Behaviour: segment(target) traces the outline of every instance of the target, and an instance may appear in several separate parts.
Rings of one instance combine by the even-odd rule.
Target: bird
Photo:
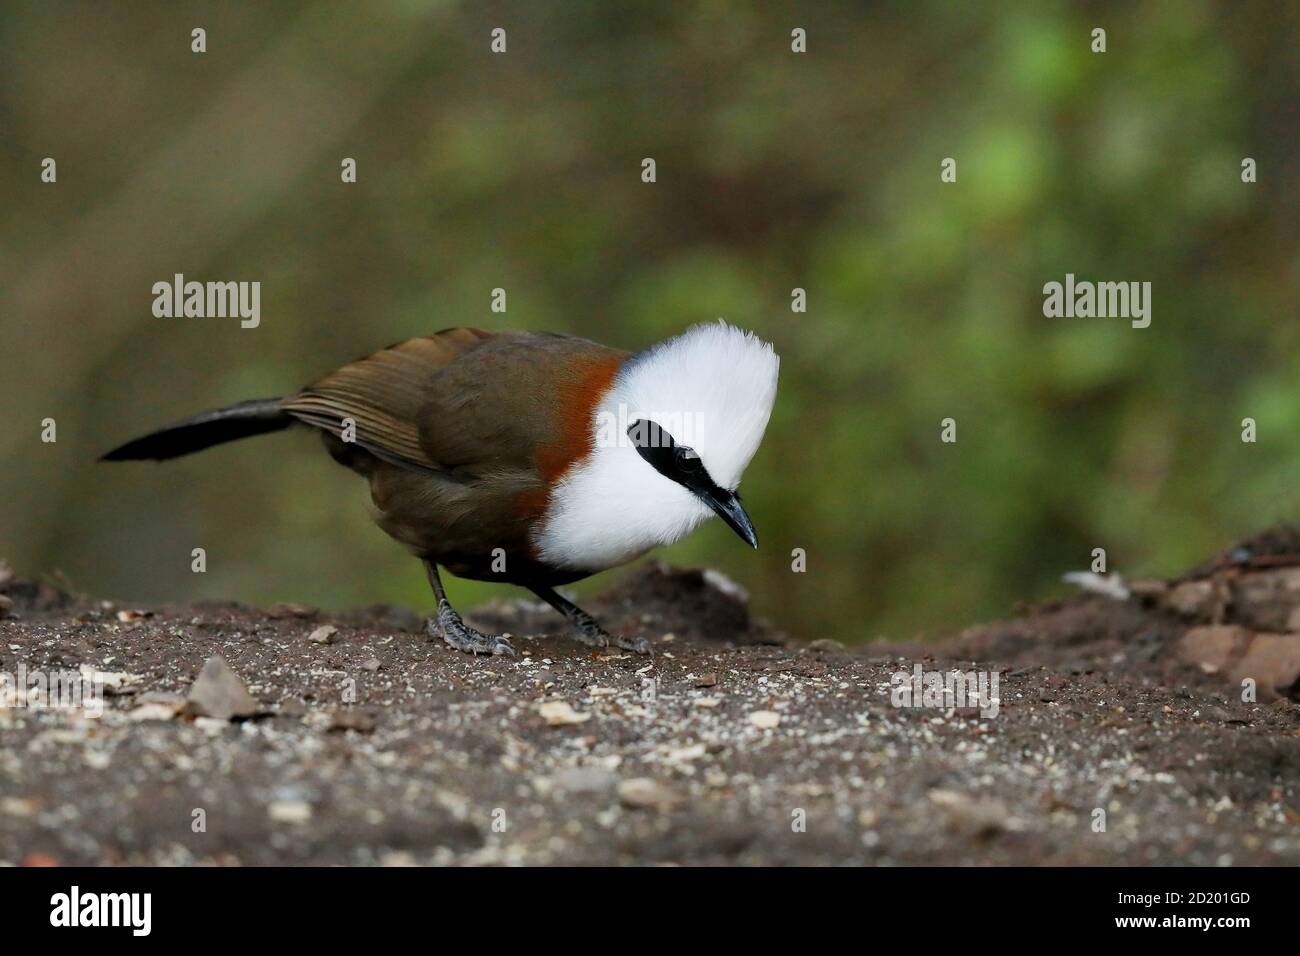
[[[456,650],[476,655],[516,655],[508,635],[485,634],[466,623],[447,598],[439,568],[457,577],[523,586],[563,615],[582,644],[650,653],[647,640],[610,635],[597,620],[555,590],[681,539],[715,514],[752,548],[759,546],[755,529],[737,493],[742,474],[759,448],[775,402],[779,362],[773,346],[756,335],[721,320],[697,325],[641,351],[628,352],[571,335],[537,331],[487,331],[463,326],[408,339],[351,362],[287,397],[249,400],[187,418],[120,445],[102,456],[101,461],[168,460],[242,438],[295,428],[319,431],[330,457],[368,480],[375,523],[422,562],[437,605],[425,630]]]

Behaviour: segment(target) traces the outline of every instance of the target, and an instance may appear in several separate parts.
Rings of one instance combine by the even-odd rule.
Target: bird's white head
[[[552,491],[551,506],[535,540],[542,558],[557,566],[594,570],[617,566],[655,547],[681,539],[712,514],[717,514],[745,540],[756,547],[755,532],[735,493],[744,471],[761,442],[775,400],[779,360],[771,345],[750,333],[721,322],[696,326],[627,360],[594,410],[592,453],[568,473]]]

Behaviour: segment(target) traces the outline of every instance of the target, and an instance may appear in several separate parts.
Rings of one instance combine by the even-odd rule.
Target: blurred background
[[[430,606],[422,568],[369,522],[365,484],[328,460],[308,433],[255,438],[163,465],[96,465],[102,451],[169,420],[245,398],[282,394],[391,341],[455,325],[562,330],[633,350],[720,315],[773,341],[783,358],[778,407],[742,489],[764,546],[753,554],[717,521],[661,556],[718,567],[751,590],[759,611],[806,640],[934,637],[1060,591],[1060,573],[1086,567],[1096,546],[1125,574],[1175,572],[1271,521],[1300,518],[1300,247],[1300,5],[1229,3],[454,3],[4,3],[0,15],[0,553],[20,573],[50,575],[92,595],[142,602],[219,598],[341,607],[384,601]],[[1135,331],[1122,319],[1044,319],[1042,285],[1065,277],[1153,283],[1152,327]],[[261,281],[261,327],[244,331],[236,319],[155,319],[151,286],[178,273],[189,279]],[[514,589],[456,581],[451,596],[467,605]],[[191,548],[207,548],[208,573],[190,572]],[[39,182],[42,158],[57,159],[57,185]],[[506,28],[508,53],[489,52],[492,28]],[[342,158],[357,159],[358,183],[340,182]],[[957,419],[957,444],[939,442],[944,417]],[[489,311],[493,288],[507,289],[508,313]],[[1241,183],[1242,158],[1257,160],[1258,183]],[[807,549],[807,573],[791,573],[791,549]],[[957,159],[957,183],[939,181],[943,158]],[[190,52],[192,28],[207,30],[207,53]],[[641,158],[656,159],[658,182],[641,182]],[[790,51],[793,28],[807,30],[807,54]],[[1258,421],[1258,443],[1241,442],[1245,416]],[[39,441],[43,418],[57,421],[57,443]],[[1089,51],[1096,26],[1107,29],[1107,53]],[[793,288],[807,289],[807,313],[791,312]],[[583,583],[578,591],[607,587],[618,570]]]

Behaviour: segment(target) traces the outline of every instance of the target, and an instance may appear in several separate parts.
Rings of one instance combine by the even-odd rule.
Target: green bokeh
[[[663,557],[718,566],[751,589],[759,611],[804,637],[930,637],[1060,591],[1060,573],[1086,566],[1098,546],[1127,574],[1173,572],[1249,532],[1300,513],[1300,367],[1296,46],[1300,7],[1225,3],[1045,4],[478,4],[6,4],[0,11],[0,433],[0,554],[25,573],[61,573],[86,592],[143,601],[219,598],[342,605],[430,602],[420,567],[370,524],[366,491],[304,435],[262,438],[156,468],[95,466],[96,454],[145,428],[228,401],[285,392],[378,345],[454,325],[556,329],[635,349],[719,315],[772,339],[782,356],[781,389],[767,438],[742,487],[764,546],[753,554],[712,524]],[[263,325],[153,318],[149,286],[178,272],[191,278],[261,280]],[[1079,279],[1152,282],[1153,324],[1043,318],[1042,286],[1071,272]],[[452,596],[469,603],[510,590],[457,581]],[[489,53],[489,30],[507,28],[509,53]],[[44,156],[59,161],[57,186],[37,180]],[[208,549],[208,574],[189,573],[190,549]],[[339,182],[341,157],[358,159],[359,182]],[[208,29],[208,53],[188,51],[193,26]],[[790,29],[807,29],[809,53],[790,53]],[[57,444],[37,441],[44,417],[58,420]],[[508,314],[488,310],[494,287],[508,290]],[[657,159],[658,183],[640,182],[644,156]],[[808,312],[790,312],[792,288],[807,289]],[[1090,52],[1092,28],[1107,29],[1107,53]],[[1241,160],[1255,158],[1260,181],[1241,183]],[[958,421],[957,444],[938,441],[946,417]],[[958,182],[939,181],[944,157],[957,159]],[[791,573],[792,549],[807,549],[808,572]],[[1244,417],[1258,421],[1258,443],[1240,441]]]

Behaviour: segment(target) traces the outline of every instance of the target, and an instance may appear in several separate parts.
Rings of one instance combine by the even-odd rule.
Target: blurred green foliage
[[[96,466],[95,456],[125,438],[196,410],[287,391],[388,342],[457,324],[563,330],[634,349],[720,315],[769,337],[783,356],[781,390],[767,438],[742,487],[764,547],[750,554],[716,521],[663,556],[718,566],[751,588],[760,611],[806,639],[932,636],[1057,591],[1061,572],[1085,567],[1095,546],[1125,573],[1175,571],[1268,522],[1295,517],[1300,444],[1298,5],[1218,3],[1087,4],[401,3],[375,4],[6,3],[0,10],[0,441],[0,553],[22,572],[63,573],[80,590],[142,601],[224,598],[344,605],[430,602],[420,567],[369,523],[364,485],[326,459],[310,435],[258,438],[162,466]],[[262,281],[262,325],[152,317],[150,285],[180,272],[189,278]],[[1082,279],[1153,282],[1153,324],[1042,317],[1042,286],[1070,272]],[[452,597],[471,602],[506,589],[456,581]],[[489,30],[507,28],[508,54],[489,53]],[[340,183],[342,157],[358,159],[359,183]],[[495,286],[509,292],[508,315],[488,311]],[[38,181],[44,156],[58,160],[58,184]],[[958,420],[957,444],[939,443],[940,420]],[[208,53],[190,53],[192,27],[208,30]],[[189,572],[194,546],[208,549],[208,573]],[[808,53],[790,52],[791,28],[807,29]],[[1239,440],[1244,416],[1258,420],[1258,444]],[[942,158],[958,160],[958,182],[940,183]],[[790,312],[792,288],[807,289],[808,313]],[[1241,183],[1244,156],[1258,161],[1259,183]],[[640,182],[644,156],[658,161],[658,183]],[[1091,29],[1107,29],[1107,53],[1090,52]],[[808,549],[807,573],[790,572],[794,547]],[[38,441],[45,417],[57,420],[57,444]]]

